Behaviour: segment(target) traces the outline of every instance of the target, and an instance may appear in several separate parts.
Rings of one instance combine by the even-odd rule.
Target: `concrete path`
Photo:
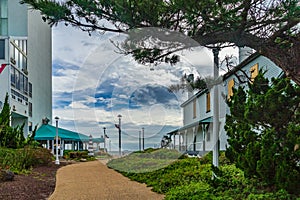
[[[56,185],[54,193],[49,197],[49,200],[119,200],[160,200],[164,199],[164,195],[162,195],[152,192],[151,189],[144,184],[132,181],[111,169],[110,169],[103,163],[99,161],[92,161],[69,165],[61,168],[57,171],[56,180]]]

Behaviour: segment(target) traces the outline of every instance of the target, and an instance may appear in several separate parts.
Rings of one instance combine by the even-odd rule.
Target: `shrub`
[[[90,156],[88,155],[88,151],[79,151],[67,150],[65,151],[64,152],[64,159],[69,159],[78,161],[84,159],[89,160],[87,161],[96,160],[94,156]]]
[[[201,181],[199,182],[193,182],[187,185],[179,186],[180,187],[175,187],[169,190],[166,194],[166,200],[177,200],[179,199],[192,200],[206,199],[205,200],[215,199],[215,197],[212,193],[212,187],[207,183]]]
[[[264,199],[273,200],[287,200],[295,198],[293,197],[284,190],[280,190],[274,193],[270,193],[268,192],[260,194],[249,194],[249,197],[248,195],[247,200],[266,200]]]
[[[24,147],[26,148],[18,149],[14,149],[0,148],[0,167],[3,168],[8,168],[14,172],[17,173],[21,173],[35,166],[48,164],[48,163],[52,162],[53,156],[50,152],[49,150],[42,148],[38,148]]]

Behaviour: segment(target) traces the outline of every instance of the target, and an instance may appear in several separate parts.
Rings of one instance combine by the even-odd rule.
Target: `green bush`
[[[284,190],[280,190],[274,193],[270,193],[268,192],[260,194],[249,194],[249,197],[248,195],[247,200],[266,200],[264,199],[273,200],[284,200],[295,199],[295,197],[293,197],[287,193],[288,192]]]
[[[196,200],[203,199],[208,200],[215,199],[215,197],[212,193],[212,188],[209,184],[199,181],[201,182],[191,182],[190,184],[172,188],[166,193],[166,200],[191,200]]]
[[[93,156],[89,156],[88,153],[88,151],[79,151],[67,150],[63,152],[65,153],[64,154],[63,158],[69,160],[73,160],[78,161],[84,159],[86,159],[88,161],[96,160],[97,159]]]
[[[53,156],[50,152],[49,150],[42,148],[38,148],[27,147],[20,149],[16,149],[0,148],[0,167],[3,168],[8,168],[14,172],[17,173],[21,173],[35,166],[48,164],[53,161]]]
[[[187,159],[178,160],[164,168],[158,170],[145,173],[126,173],[124,174],[133,180],[140,182],[145,183],[149,186],[153,187],[153,191],[160,193],[165,193],[172,188],[179,186],[186,185],[192,182],[202,181],[206,181],[210,179],[212,174],[210,165],[208,164],[204,165],[200,165],[199,159],[195,158],[189,158]]]

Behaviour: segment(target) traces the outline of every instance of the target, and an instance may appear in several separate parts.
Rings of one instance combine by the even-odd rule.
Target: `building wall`
[[[202,93],[197,96],[193,96],[194,99],[189,99],[182,105],[183,109],[184,126],[186,126],[209,117],[213,117],[212,101],[214,97],[211,91],[210,102],[210,112],[206,112],[207,103],[206,98],[207,93]],[[225,150],[227,145],[227,138],[226,132],[224,128],[226,120],[226,114],[230,114],[230,110],[226,103],[226,100],[228,97],[230,81],[233,80],[234,82],[234,87],[243,86],[247,89],[247,84],[241,84],[235,75],[230,75],[219,87],[219,103],[220,129],[219,136],[220,146],[220,150]],[[213,123],[209,123],[208,130],[203,131],[201,124],[193,127],[190,127],[186,129],[182,128],[180,132],[184,137],[183,145],[187,144],[188,150],[195,150],[190,148],[193,144],[195,142],[194,137],[196,135],[196,151],[202,151],[202,146],[205,142],[205,151],[211,151],[214,146],[213,139],[212,131]],[[250,78],[251,76],[251,72],[253,73],[254,66],[257,66],[257,70],[261,69],[266,70],[265,78],[266,76],[270,79],[273,77],[277,77],[281,74],[282,70],[278,67],[271,61],[267,57],[259,56],[253,60],[248,63],[243,67],[243,71],[247,73]],[[196,116],[194,119],[194,100],[196,100]],[[243,72],[237,72],[240,76]],[[202,135],[205,131],[205,137]]]
[[[0,82],[1,86],[0,95],[0,107],[4,102],[5,94],[8,93],[10,97],[9,101],[12,113],[11,125],[14,126],[25,124],[24,131],[26,136],[29,130],[29,125],[41,125],[42,119],[46,117],[52,120],[52,52],[51,29],[47,24],[43,22],[39,13],[29,9],[25,4],[21,5],[18,0],[11,0],[7,1],[3,0],[0,2],[1,20],[1,25],[0,29],[1,33],[0,39],[5,39],[5,59],[0,59],[0,64],[9,64],[0,75]],[[27,80],[19,82],[27,86],[27,91],[22,87],[18,88],[11,80],[21,80],[20,77]],[[32,85],[32,97],[30,97],[28,90],[30,82]],[[22,52],[20,58],[16,55]],[[32,104],[32,114],[29,110]],[[23,62],[18,62],[18,60],[23,60]]]
[[[8,4],[8,34],[9,36],[22,37],[27,37],[28,33],[27,27],[28,15],[28,11],[27,7],[23,4],[21,4],[20,5],[19,0],[5,0],[3,1],[8,1],[7,6]]]
[[[28,13],[28,63],[29,79],[32,83],[32,105],[33,113],[32,118],[28,119],[33,123],[33,127],[38,124],[41,125],[42,119],[46,117],[52,121],[53,121],[52,116],[52,38],[52,33],[51,29],[48,24],[43,22],[41,17],[37,11],[33,11],[29,10]]]

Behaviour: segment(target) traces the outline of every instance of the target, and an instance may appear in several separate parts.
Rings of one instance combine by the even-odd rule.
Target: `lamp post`
[[[214,143],[213,152],[213,164],[215,167],[219,167],[219,98],[218,83],[215,83],[213,87],[213,96],[214,94],[213,103],[213,139]],[[214,81],[215,79],[215,82],[219,75],[219,59],[218,57],[220,49],[217,47],[215,48],[213,48],[214,64]]]
[[[55,164],[59,165],[60,163],[58,156],[58,123],[59,117],[56,116],[55,118],[56,122],[56,157]]]
[[[142,129],[142,148],[144,152],[144,126]]]
[[[104,140],[104,152],[106,152],[106,127],[103,127],[104,133],[104,138],[103,136]]]
[[[139,131],[139,151],[141,151],[141,131]]]
[[[121,121],[122,115],[119,114],[117,117],[119,118],[119,123],[118,127],[119,131],[119,156],[121,156]]]

